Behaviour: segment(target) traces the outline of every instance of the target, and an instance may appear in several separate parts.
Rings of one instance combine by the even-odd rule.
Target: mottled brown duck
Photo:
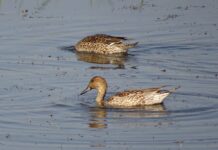
[[[121,54],[119,53],[125,54],[127,53],[129,48],[132,48],[136,46],[137,44],[137,42],[133,43],[129,43],[127,42],[128,40],[126,37],[112,36],[104,34],[94,34],[96,35],[91,35],[84,38],[78,42],[75,46],[76,51],[79,52],[84,52],[102,54],[106,54],[104,55],[113,54]]]

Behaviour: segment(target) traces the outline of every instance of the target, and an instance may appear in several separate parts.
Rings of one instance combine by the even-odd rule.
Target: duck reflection
[[[125,54],[118,54],[108,55],[104,55],[92,53],[86,53],[76,52],[77,59],[80,61],[89,62],[87,63],[103,64],[111,64],[121,66],[119,67],[124,68],[124,64],[127,59],[127,55]]]
[[[107,108],[94,107],[90,108],[90,116],[89,127],[92,128],[107,128],[108,124],[107,125],[107,121],[108,115],[107,117],[108,112],[110,112],[112,117],[115,118],[157,118],[162,117],[165,115],[167,115],[167,110],[166,112],[165,106],[160,104],[161,105],[155,105],[147,106],[132,108],[121,109]]]
[[[69,51],[75,53],[77,58],[77,60],[90,63],[99,64],[109,64],[116,65],[115,67],[95,66],[90,67],[90,69],[102,69],[100,70],[107,69],[125,69],[125,65],[124,65],[127,60],[129,55],[127,54],[113,54],[107,55],[92,53],[81,52],[77,52],[74,47],[75,46],[64,46],[59,48],[62,50]]]
[[[125,118],[158,118],[162,117],[167,114],[167,112],[165,106],[163,104],[160,104],[156,105],[151,105],[138,107],[126,109],[119,109],[121,110],[115,113],[113,113],[113,117],[119,117],[121,116]]]
[[[107,113],[106,109],[102,108],[94,107],[95,108],[90,108],[90,118],[89,127],[92,128],[107,128],[106,117],[107,119]]]

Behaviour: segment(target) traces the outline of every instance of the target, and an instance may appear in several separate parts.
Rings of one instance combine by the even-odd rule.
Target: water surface
[[[211,0],[205,1],[201,0],[195,1],[152,0],[148,1],[139,0],[133,1],[112,0],[62,1],[50,0],[28,1],[23,0],[12,1],[0,0],[0,146],[2,150],[47,149],[57,150],[72,149],[192,149],[218,149],[218,60],[217,44],[218,38],[218,2]],[[96,75],[101,75],[107,79],[109,86],[107,97],[117,92],[125,89],[157,86],[161,85],[182,86],[179,90],[167,98],[163,105],[131,109],[104,109],[95,107],[95,92],[90,92],[83,96],[78,95],[85,88],[90,78]],[[130,50],[128,56],[122,57],[96,57],[78,54],[67,49],[85,36],[97,33],[102,33],[120,36],[126,36],[140,43],[137,47]]]

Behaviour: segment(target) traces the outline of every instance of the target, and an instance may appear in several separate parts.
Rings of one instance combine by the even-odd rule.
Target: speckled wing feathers
[[[152,88],[136,90],[130,90],[118,93],[113,96],[107,101],[108,105],[130,107],[135,106],[150,105],[162,103],[163,99],[170,94],[170,92],[166,90],[162,90],[161,88],[163,87],[158,87],[156,88]]]
[[[137,94],[147,93],[156,92],[161,91],[159,90],[163,87],[159,87],[155,88],[151,88],[134,90],[124,90],[126,91],[116,93],[114,96],[121,96],[119,97],[128,96],[130,94],[134,93]]]
[[[116,43],[118,42],[119,43],[123,40],[128,40],[124,37],[120,37],[112,36],[101,34],[95,34],[97,35],[88,36],[81,40],[81,42],[85,42],[98,43],[103,43],[107,44]]]

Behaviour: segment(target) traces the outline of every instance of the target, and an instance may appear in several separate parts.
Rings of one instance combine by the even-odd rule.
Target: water
[[[10,1],[0,0],[0,115],[0,150],[47,149],[57,150],[74,149],[192,149],[218,149],[218,143],[218,85],[218,54],[217,50],[218,44],[218,22],[217,18],[218,10],[218,3],[212,0],[204,1],[174,1],[170,0],[164,1],[153,0],[147,1],[140,0],[132,1],[113,0],[61,1],[50,0],[30,1]],[[85,88],[90,78],[96,75],[101,75],[107,79],[109,86],[107,97],[118,91],[126,89],[148,87],[163,85],[182,86],[179,90],[167,98],[163,105],[131,109],[103,109],[95,107],[95,92],[90,92],[83,96],[78,95]],[[129,51],[129,55],[125,57],[99,57],[74,53],[69,47],[85,36],[96,33],[103,33],[128,37],[139,42],[139,46]]]

